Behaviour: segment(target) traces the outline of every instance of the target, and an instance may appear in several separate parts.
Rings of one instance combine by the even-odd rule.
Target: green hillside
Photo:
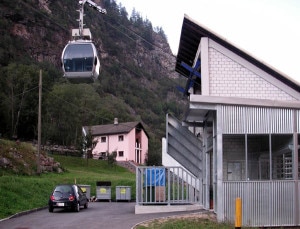
[[[47,206],[49,196],[55,185],[63,183],[74,183],[86,185],[90,185],[91,196],[96,196],[96,181],[111,181],[111,198],[115,201],[115,186],[131,186],[131,199],[135,200],[135,174],[130,172],[126,169],[116,165],[110,166],[107,161],[95,160],[91,159],[87,160],[79,157],[70,157],[66,156],[50,155],[55,161],[59,163],[64,172],[58,173],[54,172],[44,173],[40,175],[25,175],[35,172],[36,167],[35,152],[30,144],[24,143],[18,143],[0,140],[0,158],[6,157],[11,163],[11,165],[19,165],[22,158],[28,165],[26,170],[14,171],[13,166],[4,168],[0,166],[0,190],[1,194],[0,209],[0,219],[5,218],[17,213],[28,210]],[[19,157],[15,157],[11,152],[19,152]],[[1,159],[0,163],[4,163]]]

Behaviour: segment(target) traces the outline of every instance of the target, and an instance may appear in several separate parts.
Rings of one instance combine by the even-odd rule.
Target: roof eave
[[[245,51],[239,48],[235,45],[229,42],[225,39],[220,36],[189,17],[190,16],[185,15],[183,21],[179,47],[177,56],[176,61],[175,71],[188,78],[189,72],[180,64],[183,62],[192,66],[197,52],[200,41],[202,37],[207,37],[213,40],[251,63],[269,74],[287,85],[298,92],[300,92],[300,87],[299,83],[295,81],[286,75],[280,72],[272,67],[257,59]]]

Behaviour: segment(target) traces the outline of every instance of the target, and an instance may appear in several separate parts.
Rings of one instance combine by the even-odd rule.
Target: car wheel
[[[88,203],[87,201],[84,205],[84,208],[87,209],[88,207]]]
[[[54,209],[52,208],[54,207],[49,206],[48,210],[49,208],[49,212],[51,212],[52,213]]]
[[[78,212],[80,211],[80,206],[79,202],[78,202],[75,207],[75,211]]]

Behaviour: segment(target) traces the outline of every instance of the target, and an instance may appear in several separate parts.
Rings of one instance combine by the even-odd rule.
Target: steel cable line
[[[176,57],[175,55],[167,53],[165,53],[163,49],[160,47],[149,41],[145,38],[140,35],[131,29],[119,23],[118,24],[117,22],[118,26],[122,27],[127,30],[133,34],[137,36],[147,43],[156,48],[157,48],[165,54],[169,55],[174,58],[175,57]],[[122,31],[116,27],[114,26],[110,23],[104,19],[105,24],[106,23],[113,28],[117,30],[121,33],[128,37],[128,38],[134,40],[132,41],[137,41],[130,37]],[[111,18],[113,17],[110,16],[106,16]],[[153,33],[154,32],[152,28]]]
[[[21,3],[26,6],[30,8],[37,13],[41,15],[45,18],[52,22],[56,25],[60,27],[62,29],[67,32],[69,32],[69,30],[53,20],[52,18],[38,10],[34,8],[30,5],[29,4],[22,1],[18,1]],[[118,31],[124,35],[129,39],[136,42],[136,41],[138,41],[131,37],[127,34],[123,32],[119,29],[107,21],[103,20],[105,23],[114,29]],[[135,32],[128,28],[118,23],[119,26],[121,26],[127,30],[132,32],[134,34],[142,39],[149,44],[158,48],[162,51],[163,51],[161,48],[152,43],[151,43]],[[136,75],[141,76],[140,74],[133,70],[129,67],[122,64],[118,61],[119,64]],[[108,17],[112,18],[111,16]],[[139,43],[138,45],[140,45]],[[168,80],[170,80],[169,78]]]
[[[125,26],[120,24],[121,23],[117,23],[119,26],[124,28],[128,31],[137,36],[147,43],[153,46],[154,47],[158,48],[163,54],[166,54],[173,58],[176,57],[175,55],[164,52],[164,50],[160,47],[156,45],[155,44],[150,42],[140,35],[131,29]],[[118,28],[114,26],[110,23],[104,19],[103,20],[106,24],[110,26],[114,29],[118,31],[127,37],[127,38],[132,40],[136,42],[138,40],[136,40],[125,33]],[[202,85],[195,80],[193,80],[193,83],[196,85],[200,86]],[[119,62],[122,66],[129,70],[129,68],[123,64],[122,64]],[[140,75],[135,72],[136,71],[130,70],[130,71],[135,73],[136,75]],[[142,46],[141,44],[137,43],[138,45]],[[106,16],[111,18],[113,18],[110,16]],[[166,79],[170,80],[169,78]],[[175,72],[175,69],[174,70]]]
[[[18,2],[32,9],[32,10],[40,15],[41,15],[56,25],[62,29],[66,31],[68,31],[68,29],[67,29],[58,23],[48,16],[43,13],[39,10],[38,10],[24,1],[23,0],[19,0]]]
[[[167,54],[171,56],[170,57],[174,58],[175,57],[173,54],[169,54],[165,52],[164,51],[162,48],[148,41],[140,35],[131,29],[119,23],[117,23],[119,26],[124,28],[124,29],[137,36],[145,42],[159,49],[163,54]],[[49,20],[62,29],[67,32],[69,32],[69,30],[62,26],[47,15],[37,10],[27,3],[26,3],[23,1],[18,1],[21,3],[25,5],[44,17]],[[125,33],[118,28],[112,25],[112,24],[105,20],[105,17],[108,17],[113,18],[112,16],[108,15],[107,15],[104,17],[102,17],[103,21],[104,22],[108,25],[112,27],[114,29],[118,31],[124,35],[129,39],[133,40],[134,41],[138,41],[136,40]],[[140,74],[133,70],[129,67],[124,65],[119,62],[118,62],[121,66],[126,67],[127,70],[129,70],[136,75],[141,76]],[[193,80],[193,83],[200,86],[200,83],[196,82],[198,81]],[[166,78],[167,80],[171,80],[172,79]],[[142,45],[140,44],[138,43],[138,45]]]
[[[144,38],[129,28],[126,27],[120,24],[117,24],[120,26],[126,29],[132,33],[133,34],[139,37],[146,42],[151,45],[157,48],[164,54],[166,54],[172,57],[173,59],[175,56],[175,55],[164,52],[164,50],[160,47],[148,41]],[[110,26],[114,29],[118,31],[124,35],[129,39],[136,42],[138,40],[136,40],[125,33],[118,28],[114,26],[110,23],[109,22],[104,20],[105,23]],[[141,75],[137,73],[137,72],[133,70],[129,67],[123,64],[116,60],[113,60],[119,63],[123,68],[125,68],[130,71],[136,75],[141,76]],[[193,83],[199,86],[202,85],[193,79]],[[141,44],[137,43],[137,45],[139,45],[143,47]],[[170,81],[172,80],[168,78],[167,78],[166,79]]]

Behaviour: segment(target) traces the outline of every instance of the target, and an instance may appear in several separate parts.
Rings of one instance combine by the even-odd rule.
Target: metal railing
[[[136,168],[136,201],[138,205],[149,204],[189,204],[202,203],[202,194],[200,180],[186,170],[181,167],[152,167],[140,166]]]

